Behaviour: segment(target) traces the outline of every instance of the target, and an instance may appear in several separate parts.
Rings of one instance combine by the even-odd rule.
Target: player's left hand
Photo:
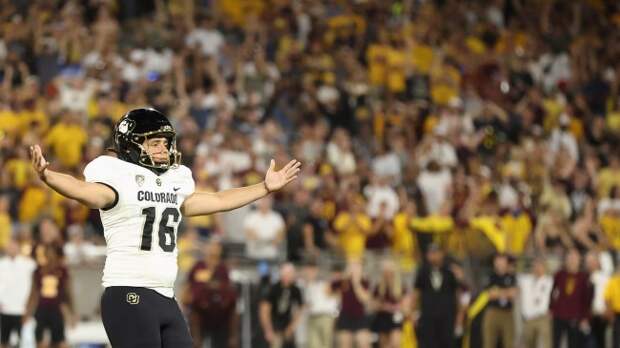
[[[287,164],[279,171],[275,171],[275,161],[272,159],[268,170],[265,177],[265,186],[269,192],[277,191],[289,183],[297,178],[300,170],[301,162],[296,160],[292,160]]]

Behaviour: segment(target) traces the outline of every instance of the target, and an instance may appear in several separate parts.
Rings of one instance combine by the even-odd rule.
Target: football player
[[[181,156],[176,147],[176,134],[167,117],[153,108],[132,109],[119,120],[114,129],[114,156],[102,155],[89,162],[84,170],[85,181],[51,170],[38,145],[30,147],[32,164],[42,181],[59,193],[100,211],[107,247],[107,253],[102,282],[105,289],[101,299],[102,320],[107,334],[113,347],[170,347],[179,348],[192,347],[191,337],[186,323],[174,297],[173,286],[177,273],[177,229],[182,217],[202,215],[231,210],[250,203],[280,189],[298,177],[301,163],[293,159],[279,171],[275,171],[275,160],[271,161],[263,182],[250,186],[213,193],[194,192],[195,185],[190,169],[180,163]]]

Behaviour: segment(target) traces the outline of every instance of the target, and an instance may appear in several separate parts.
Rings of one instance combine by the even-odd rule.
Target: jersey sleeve
[[[100,156],[88,163],[84,169],[83,173],[86,181],[89,182],[96,182],[105,183],[113,186],[115,183],[114,177],[116,176],[114,173],[114,167],[113,163],[106,158],[106,156]]]
[[[117,204],[119,197],[119,193],[118,189],[120,188],[119,177],[118,173],[120,172],[119,168],[115,168],[118,166],[114,162],[114,158],[107,156],[99,156],[86,165],[83,172],[86,181],[88,182],[104,184],[106,186],[110,188],[114,191],[116,199],[111,205],[101,210],[108,210],[113,208]]]
[[[182,166],[183,174],[187,192],[188,192],[188,196],[195,192],[195,182],[191,171],[192,170],[185,166]]]

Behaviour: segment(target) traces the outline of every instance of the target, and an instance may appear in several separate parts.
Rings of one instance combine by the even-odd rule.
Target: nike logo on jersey
[[[162,193],[164,192],[157,193],[146,191],[138,191],[137,196],[138,201],[148,201],[162,203],[168,203],[177,204],[177,193]]]
[[[179,188],[181,187],[174,187],[173,189],[175,192],[181,189]]]

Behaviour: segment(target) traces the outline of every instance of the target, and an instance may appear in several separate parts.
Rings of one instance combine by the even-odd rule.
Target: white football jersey
[[[181,220],[180,208],[184,200],[194,192],[195,186],[190,169],[183,165],[159,175],[141,166],[110,156],[99,156],[88,164],[83,171],[87,182],[97,182],[107,185],[117,192],[118,200],[113,207],[100,211],[107,247],[107,253],[102,282],[104,287],[117,286],[127,286],[151,288],[169,297],[173,297],[173,287],[177,273],[177,230]]]

